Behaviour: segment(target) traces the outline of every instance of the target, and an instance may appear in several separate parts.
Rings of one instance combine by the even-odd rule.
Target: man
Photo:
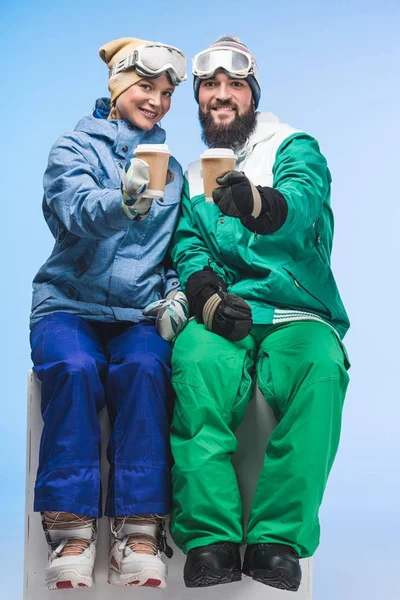
[[[272,113],[256,113],[261,93],[255,60],[247,47],[234,37],[227,35],[196,56],[193,62],[194,88],[204,140],[208,146],[232,148],[237,156],[237,168],[217,179],[212,203],[205,203],[199,162],[190,165],[184,189],[181,219],[173,241],[172,256],[195,317],[177,339],[173,356],[173,385],[177,396],[172,431],[174,506],[171,530],[176,543],[187,555],[183,578],[189,588],[241,580],[240,544],[247,543],[242,572],[265,584],[287,590],[297,590],[301,579],[300,558],[312,556],[319,542],[318,512],[339,441],[342,408],[348,381],[348,360],[341,340],[350,325],[329,266],[334,223],[330,206],[330,174],[315,138],[281,123]],[[255,371],[261,391],[277,417],[278,425],[269,439],[244,538],[240,494],[230,459],[237,446],[234,432],[242,420],[253,391],[253,375]]]

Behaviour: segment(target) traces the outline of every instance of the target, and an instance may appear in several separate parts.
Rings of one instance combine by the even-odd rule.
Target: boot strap
[[[49,529],[45,530],[46,537],[50,543],[52,543],[66,539],[79,539],[92,540],[94,537],[94,531],[91,525],[81,527],[77,528],[63,529]]]

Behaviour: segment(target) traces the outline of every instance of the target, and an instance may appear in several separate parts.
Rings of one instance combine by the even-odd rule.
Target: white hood
[[[276,149],[284,139],[289,136],[299,131],[284,123],[281,123],[278,117],[271,112],[262,112],[257,114],[257,123],[255,129],[246,142],[246,143],[235,151],[238,160],[236,169],[241,170],[240,167],[244,164],[256,145],[262,142],[265,143],[272,142],[274,137],[278,136],[280,141]]]

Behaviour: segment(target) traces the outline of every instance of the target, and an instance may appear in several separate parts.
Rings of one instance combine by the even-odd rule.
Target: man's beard
[[[245,114],[239,115],[235,106],[235,119],[228,124],[216,124],[210,110],[204,113],[199,106],[199,119],[202,130],[202,140],[209,148],[227,148],[236,149],[244,145],[249,136],[254,130],[256,126],[256,113],[253,102]],[[232,106],[229,101],[223,102],[219,101],[215,106]]]

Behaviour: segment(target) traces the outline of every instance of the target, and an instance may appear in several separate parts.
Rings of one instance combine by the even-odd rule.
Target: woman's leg
[[[31,331],[32,358],[35,372],[41,382],[41,408],[44,423],[40,447],[39,465],[35,489],[34,510],[68,512],[94,517],[100,516],[100,431],[97,414],[104,404],[102,378],[106,373],[107,366],[100,342],[89,323],[83,319],[66,313],[59,312],[43,318]]]
[[[46,587],[51,590],[84,587],[90,587],[93,581],[92,574],[96,551],[96,517],[101,514],[99,451],[100,447],[100,434],[97,412],[104,404],[104,394],[101,380],[107,368],[101,345],[91,326],[84,319],[64,313],[56,313],[42,319],[31,331],[32,357],[36,374],[41,381],[41,405],[44,424],[41,441],[38,472],[36,481],[34,510],[42,512],[42,520],[49,548],[50,559],[45,573]]]
[[[169,442],[169,425],[172,412],[173,398],[170,377],[171,344],[160,337],[152,324],[140,323],[131,326],[108,342],[109,370],[105,387],[107,407],[112,427],[112,431],[107,452],[110,468],[108,495],[106,507],[106,514],[111,517],[152,513],[165,514],[170,512],[171,504],[171,493],[170,470],[172,461]]]
[[[170,480],[171,457],[169,445],[169,425],[172,409],[172,390],[170,382],[170,367],[171,345],[160,337],[152,324],[134,324],[108,341],[110,367],[106,385],[107,404],[112,428],[108,449],[108,457],[110,464],[109,487],[106,512],[111,516],[111,529],[114,541],[111,546],[108,581],[113,584],[165,588],[167,583],[167,568],[160,556],[160,551],[166,551],[163,520],[162,516],[170,512],[171,485]]]

